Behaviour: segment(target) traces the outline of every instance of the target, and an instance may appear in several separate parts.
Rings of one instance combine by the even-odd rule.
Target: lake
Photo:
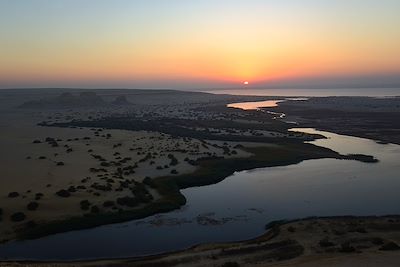
[[[281,102],[284,100],[268,100],[266,101],[248,102],[236,103],[228,104],[227,107],[233,108],[237,108],[245,110],[255,110],[264,107],[276,107],[279,105],[277,104]]]
[[[346,136],[310,129],[291,129],[296,131],[321,134],[329,138],[311,142],[317,145],[330,148],[342,153],[358,153],[374,155],[380,162],[372,164],[346,160],[324,159],[303,161],[299,164],[281,167],[263,168],[236,173],[217,184],[183,190],[188,203],[179,210],[129,222],[103,226],[87,230],[76,231],[54,235],[34,240],[7,243],[0,246],[0,259],[65,260],[132,257],[154,254],[182,249],[201,243],[243,240],[253,238],[263,233],[266,223],[276,220],[300,218],[312,216],[361,215],[383,215],[400,213],[400,195],[397,191],[400,187],[400,146],[392,144],[379,144],[371,140]]]

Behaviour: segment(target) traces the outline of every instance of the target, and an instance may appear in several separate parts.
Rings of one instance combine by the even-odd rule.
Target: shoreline
[[[378,161],[373,157],[365,155],[343,155],[332,150],[311,144],[299,142],[299,143],[280,144],[280,146],[274,147],[265,147],[241,148],[254,155],[247,158],[234,158],[230,159],[212,158],[206,158],[197,161],[198,167],[193,173],[176,176],[166,176],[153,179],[153,187],[155,187],[162,197],[137,210],[125,211],[117,213],[107,213],[103,214],[74,217],[61,221],[57,221],[39,225],[33,228],[27,228],[17,233],[16,240],[34,239],[51,235],[70,231],[87,229],[107,224],[118,223],[143,218],[177,209],[186,204],[186,199],[179,190],[191,187],[202,186],[218,183],[231,175],[235,172],[252,169],[297,164],[305,160],[327,158],[331,158],[345,160],[356,160],[367,163],[374,163]]]
[[[280,244],[284,246],[293,244],[287,240],[283,243],[280,239],[285,239],[288,234],[296,234],[297,229],[293,226],[306,225],[316,225],[325,224],[332,228],[343,224],[354,228],[347,233],[353,235],[360,236],[358,241],[353,236],[349,240],[356,242],[371,239],[370,241],[381,251],[388,251],[396,255],[400,256],[400,248],[393,247],[387,249],[383,249],[385,244],[389,244],[391,241],[380,237],[375,234],[368,235],[370,229],[377,229],[387,236],[394,233],[396,241],[400,241],[400,215],[366,216],[357,216],[348,215],[344,216],[327,216],[320,217],[316,216],[289,220],[281,220],[268,223],[264,233],[254,238],[231,242],[213,243],[205,243],[194,245],[185,249],[178,250],[151,255],[135,257],[71,260],[60,261],[58,260],[40,261],[30,260],[6,260],[0,261],[0,266],[36,266],[34,267],[46,266],[154,266],[152,264],[163,266],[175,266],[181,264],[186,256],[189,260],[184,263],[188,266],[207,266],[205,265],[197,265],[199,259],[194,255],[200,255],[207,259],[206,255],[218,252],[224,254],[224,261],[237,257],[237,254],[242,255],[252,254],[260,248],[264,248],[266,244]],[[293,264],[293,261],[300,260],[308,257],[312,259],[316,256],[303,248],[300,252],[295,255],[287,255],[287,257],[279,258],[267,263],[263,266],[280,266],[286,262]],[[360,253],[357,249],[368,249],[361,246],[352,251],[330,250],[325,251],[332,257],[345,258],[349,258]],[[386,229],[382,228],[383,224],[392,224],[392,229]],[[368,250],[362,254],[366,255],[373,252]],[[325,255],[317,255],[317,259]],[[325,248],[325,246],[320,243],[320,247]],[[177,257],[180,261],[176,262]],[[328,244],[326,247],[332,247]]]

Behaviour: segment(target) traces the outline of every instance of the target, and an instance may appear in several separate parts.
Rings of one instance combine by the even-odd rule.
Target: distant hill
[[[38,109],[47,108],[67,108],[86,107],[103,106],[107,104],[103,99],[94,92],[83,92],[77,95],[67,92],[55,97],[36,100],[26,102],[21,105],[20,108]]]
[[[128,101],[125,95],[120,95],[122,96],[117,96],[115,100],[112,103],[112,104],[117,105],[122,105],[120,106],[128,105],[132,105],[132,103]]]

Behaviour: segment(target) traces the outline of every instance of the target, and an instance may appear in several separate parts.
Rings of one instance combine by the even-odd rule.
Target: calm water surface
[[[283,100],[266,100],[268,101],[264,101],[248,102],[236,103],[228,104],[227,107],[243,109],[244,110],[256,110],[260,108],[267,107],[277,107],[280,102],[285,101]]]
[[[329,138],[312,142],[318,145],[330,148],[342,153],[361,153],[373,155],[379,159],[379,163],[371,164],[345,160],[325,159],[305,161],[299,164],[282,167],[265,168],[239,172],[214,185],[187,189],[183,191],[187,199],[187,205],[176,211],[147,218],[142,220],[104,226],[92,229],[59,234],[31,241],[13,242],[0,246],[0,259],[10,259],[65,260],[126,257],[152,254],[186,248],[199,243],[237,240],[255,237],[263,233],[265,224],[273,220],[315,216],[356,215],[380,215],[400,213],[400,176],[400,146],[391,144],[381,145],[370,140],[333,134],[309,129],[293,129],[298,131],[323,134]]]

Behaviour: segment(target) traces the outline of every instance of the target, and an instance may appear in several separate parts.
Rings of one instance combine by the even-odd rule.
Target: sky
[[[274,87],[347,87],[400,86],[400,1],[396,0],[163,0],[0,0],[0,88],[41,87],[118,88],[220,88],[241,87],[246,80],[253,88]]]

